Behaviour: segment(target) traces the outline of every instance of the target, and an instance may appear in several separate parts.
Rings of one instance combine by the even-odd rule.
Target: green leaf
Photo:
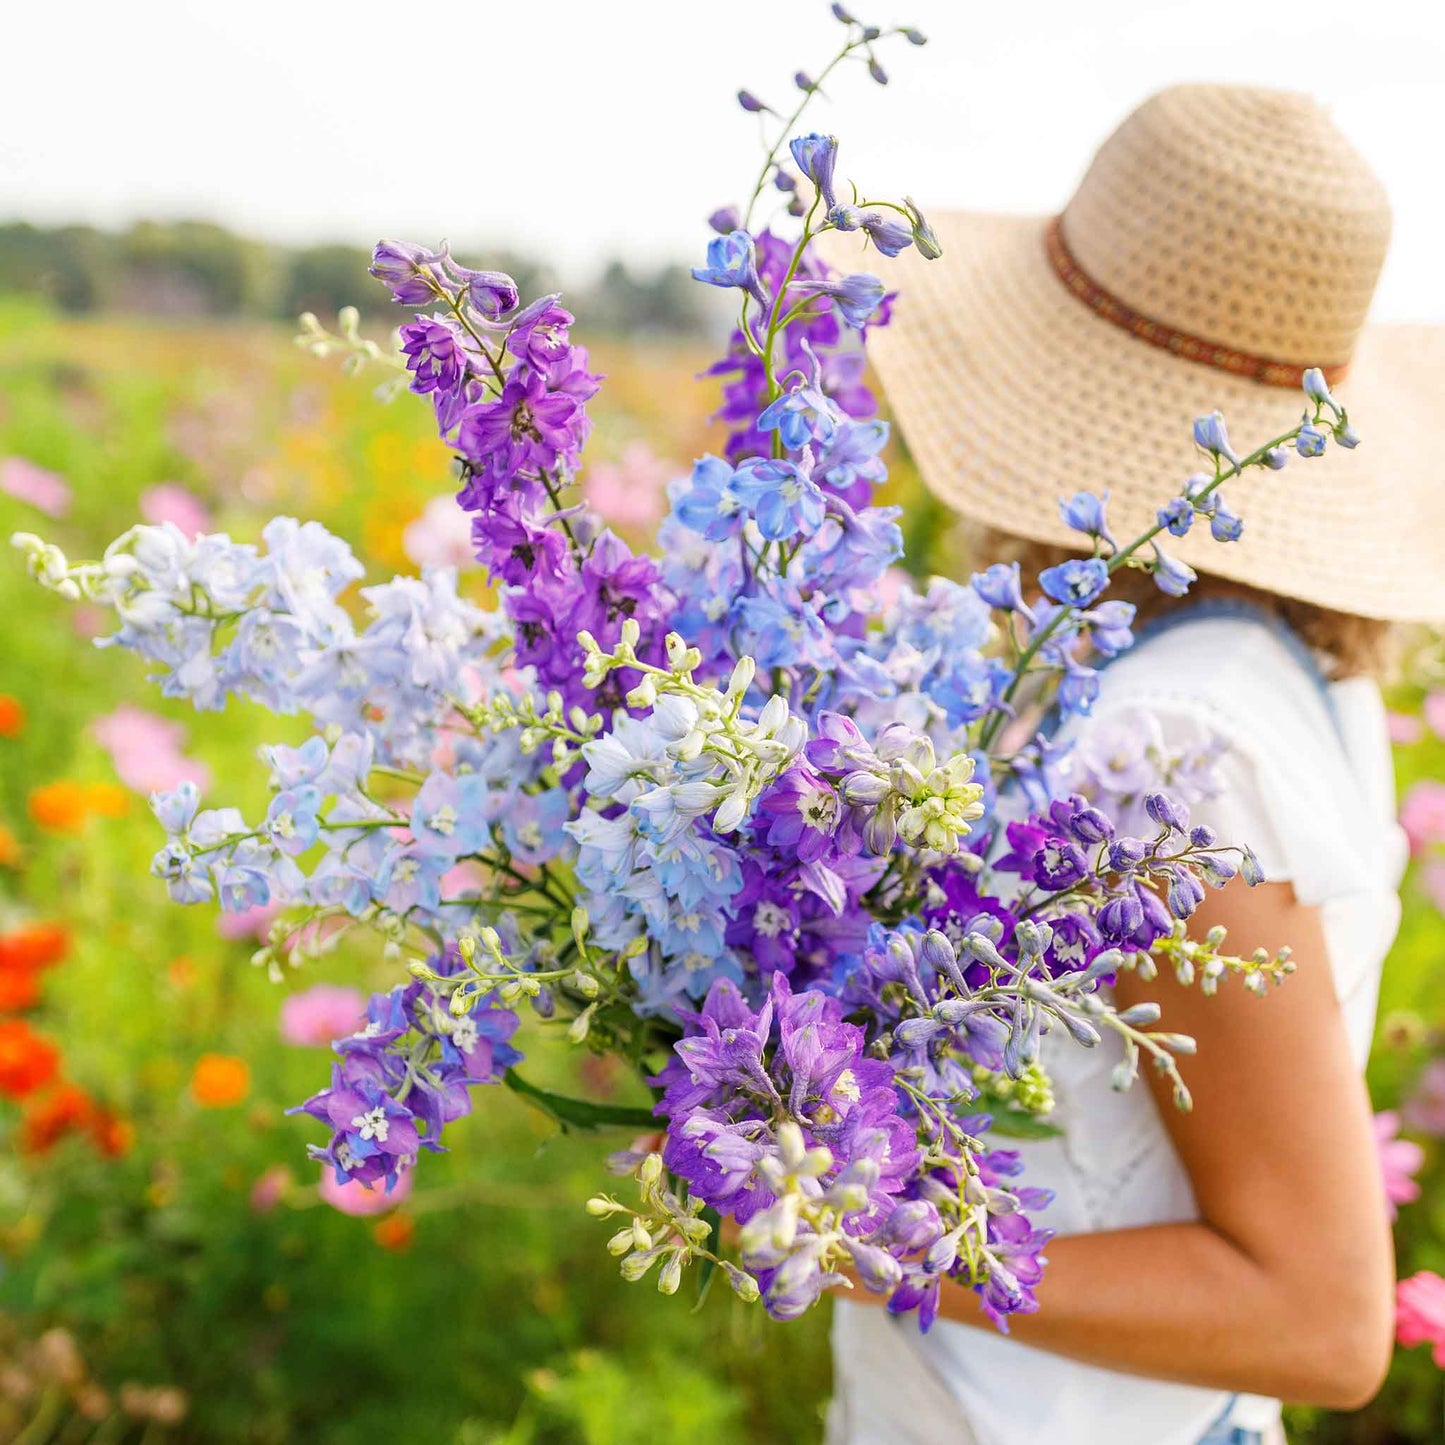
[[[1043,1140],[1060,1136],[1063,1130],[1043,1117],[1012,1106],[1001,1105],[984,1111],[992,1117],[993,1123],[988,1133],[995,1136],[1023,1140]]]
[[[595,1130],[607,1127],[625,1127],[640,1130],[655,1131],[663,1125],[648,1109],[630,1106],[592,1103],[542,1089],[529,1083],[510,1068],[504,1076],[504,1084],[553,1119],[564,1129]]]
[[[717,1268],[715,1260],[711,1258],[704,1258],[700,1263],[697,1296],[694,1313],[701,1309],[707,1297]],[[705,1246],[715,1255],[720,1247],[720,1231],[721,1221],[719,1213],[710,1205],[702,1210],[700,1217],[709,1223],[711,1231]]]

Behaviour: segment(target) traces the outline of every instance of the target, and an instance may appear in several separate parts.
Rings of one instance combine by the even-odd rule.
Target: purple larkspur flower
[[[836,791],[805,762],[794,762],[760,797],[756,805],[760,827],[766,823],[766,839],[770,847],[794,853],[801,862],[816,861],[831,850],[840,815],[840,807]]]
[[[854,273],[835,279],[805,279],[792,282],[793,290],[827,297],[834,302],[845,324],[856,329],[863,329],[879,312],[887,293],[884,285],[877,277],[867,273]]]
[[[443,291],[440,268],[445,255],[410,243],[383,240],[375,246],[369,272],[387,286],[396,302],[406,305],[424,305],[436,300]]]
[[[514,328],[507,337],[506,348],[519,358],[541,368],[545,368],[568,357],[572,350],[569,339],[569,329],[574,319],[571,313],[560,306],[551,305]]]
[[[510,375],[498,400],[471,407],[462,418],[457,444],[470,461],[486,465],[497,477],[510,477],[525,468],[551,469],[562,459],[574,457],[582,439],[580,407],[576,398],[564,392],[550,391],[543,375],[527,366],[517,366]]]

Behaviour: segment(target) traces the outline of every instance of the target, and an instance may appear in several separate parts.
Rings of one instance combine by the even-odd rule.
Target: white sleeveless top
[[[1234,616],[1192,621],[1142,643],[1106,670],[1094,714],[1077,728],[1137,709],[1155,714],[1170,745],[1203,742],[1211,732],[1226,740],[1222,796],[1193,808],[1193,820],[1214,826],[1222,841],[1253,846],[1270,881],[1291,881],[1301,903],[1319,906],[1337,993],[1357,1063],[1363,1068],[1373,1032],[1381,966],[1399,925],[1398,888],[1408,848],[1395,820],[1393,773],[1382,700],[1374,682],[1355,678],[1329,685],[1330,704],[1303,662],[1261,621]],[[925,1337],[912,1319],[892,1320],[881,1308],[838,1301],[834,1318],[835,1398],[828,1431],[834,1445],[1152,1445],[1194,1445],[1229,1405],[1226,1393],[1120,1374],[1033,1349],[992,1332],[939,1320]],[[1198,1218],[1192,1187],[1145,1085],[1115,1094],[1108,1079],[1121,1054],[1115,1035],[1087,1050],[1057,1031],[1045,1038],[1043,1061],[1054,1079],[1063,1138],[1019,1144],[1029,1183],[1056,1191],[1040,1220],[1062,1236]],[[1229,1416],[1236,1426],[1267,1431],[1278,1420],[1279,1403],[1241,1396]],[[1048,1270],[1039,1291],[1042,1310],[1048,1309]]]

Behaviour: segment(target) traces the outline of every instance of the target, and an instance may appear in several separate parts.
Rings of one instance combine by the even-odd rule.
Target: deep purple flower
[[[803,862],[815,861],[830,851],[840,818],[840,807],[836,791],[805,762],[797,762],[788,768],[759,798],[756,806],[762,822],[767,821],[766,840],[771,847],[794,853]]]
[[[370,274],[387,286],[396,302],[407,305],[423,305],[432,302],[444,293],[440,267],[445,255],[410,243],[383,240],[374,247]]]
[[[470,304],[488,321],[495,322],[517,309],[520,302],[519,290],[515,281],[509,276],[501,272],[472,270],[452,263],[452,270],[465,287]]]
[[[472,406],[462,419],[457,444],[470,461],[488,465],[497,476],[508,477],[525,468],[553,469],[561,458],[573,458],[581,440],[580,404],[570,395],[549,391],[542,375],[522,365],[513,370],[498,401]]]
[[[658,603],[656,592],[659,579],[656,562],[650,557],[635,555],[622,540],[610,531],[604,531],[591,549],[573,588],[574,602],[568,621],[573,635],[588,630],[604,647],[611,646],[620,635],[622,623],[631,617],[649,625],[656,618]]]
[[[728,923],[726,941],[731,947],[747,949],[764,977],[776,971],[791,972],[799,958],[799,932],[802,918],[803,898],[794,879],[782,868],[767,868],[749,856],[742,863],[743,885],[732,901],[733,916]]]
[[[557,305],[551,305],[513,329],[507,338],[507,349],[519,358],[543,369],[565,358],[570,354],[569,329],[574,319],[571,313]]]
[[[439,316],[419,316],[400,329],[402,351],[408,368],[413,374],[411,389],[420,394],[432,393],[437,406],[439,426],[444,433],[454,426],[468,400],[466,384],[472,375],[471,361],[462,338],[451,323]]]

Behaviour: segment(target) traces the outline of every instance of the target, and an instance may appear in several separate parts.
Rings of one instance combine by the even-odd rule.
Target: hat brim
[[[1297,390],[1258,383],[1172,354],[1102,319],[1064,285],[1049,263],[1044,240],[1049,218],[961,212],[931,218],[944,249],[941,259],[928,262],[912,248],[892,263],[860,250],[855,237],[824,234],[824,255],[845,270],[872,269],[899,292],[890,325],[869,331],[867,352],[926,484],[941,500],[968,517],[1035,540],[1077,546],[1081,539],[1059,518],[1058,499],[1079,490],[1110,493],[1109,522],[1120,540],[1138,535],[1204,460],[1192,444],[1193,418],[1218,408],[1241,455],[1292,429],[1305,403]],[[1197,569],[1336,610],[1387,620],[1445,619],[1445,460],[1437,461],[1440,433],[1435,417],[1445,385],[1445,326],[1390,325],[1366,328],[1337,394],[1362,442],[1354,451],[1331,444],[1319,459],[1296,457],[1279,473],[1256,468],[1225,487],[1230,508],[1245,519],[1240,541],[1216,544],[1199,522],[1186,538],[1164,537],[1168,550]]]

